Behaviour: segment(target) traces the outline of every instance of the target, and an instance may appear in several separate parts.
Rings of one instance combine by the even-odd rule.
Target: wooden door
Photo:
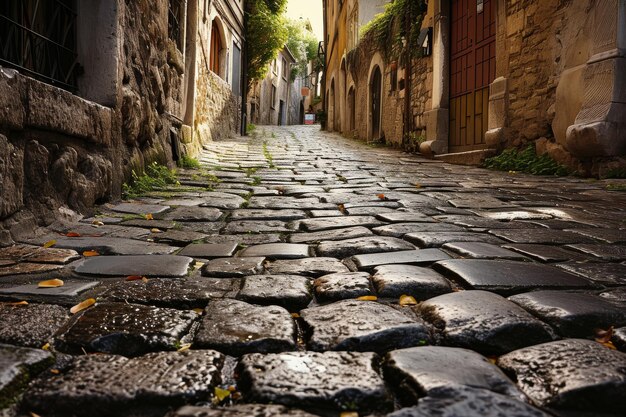
[[[449,152],[457,152],[481,149],[485,148],[485,133],[487,129],[488,117],[489,85],[495,78],[496,0],[452,0],[451,9],[451,29],[450,98],[450,127]]]
[[[382,75],[379,67],[376,67],[372,76],[371,85],[371,112],[372,118],[371,122],[372,130],[372,139],[376,140],[380,139],[380,135],[381,99]]]

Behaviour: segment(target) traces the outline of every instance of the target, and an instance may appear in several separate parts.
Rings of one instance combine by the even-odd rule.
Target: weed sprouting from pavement
[[[134,198],[146,193],[171,185],[181,185],[177,180],[175,170],[171,170],[167,167],[154,162],[145,167],[143,174],[139,175],[133,170],[131,180],[127,183],[123,184],[122,194],[124,199]]]

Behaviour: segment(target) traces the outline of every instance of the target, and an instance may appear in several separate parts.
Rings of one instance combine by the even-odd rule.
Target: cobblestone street
[[[96,216],[55,224],[17,245],[0,250],[0,416],[119,416],[154,417],[335,416],[453,416],[510,417],[514,416],[615,417],[626,414],[626,193],[607,190],[607,184],[626,184],[621,180],[539,177],[447,164],[321,132],[318,126],[258,127],[250,137],[211,143],[200,156],[201,169],[178,169],[179,183],[121,203],[101,206]],[[91,298],[96,302],[83,310],[69,308]],[[53,282],[40,289],[38,283],[59,278],[63,285]]]

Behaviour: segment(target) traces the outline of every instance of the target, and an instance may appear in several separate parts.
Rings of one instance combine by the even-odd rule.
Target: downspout
[[[248,85],[248,79],[247,75],[248,71],[247,60],[247,51],[248,47],[246,38],[247,32],[247,24],[248,20],[247,13],[244,3],[243,10],[244,32],[242,35],[242,48],[241,65],[242,69],[240,77],[241,79],[241,96],[242,100],[241,111],[241,120],[240,133],[243,137],[247,135],[247,107]]]
[[[411,20],[412,18],[409,7],[409,13],[406,13],[405,18],[405,34],[406,38],[405,52],[406,56],[405,75],[405,91],[403,135],[402,142],[405,148],[408,144],[408,138],[411,131],[412,118],[411,111],[411,84],[412,62],[410,51],[410,40]]]

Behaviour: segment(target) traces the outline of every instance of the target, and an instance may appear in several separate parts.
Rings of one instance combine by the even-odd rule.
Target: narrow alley
[[[178,169],[178,181],[116,204],[101,205],[94,217],[60,220],[14,246],[0,249],[0,410],[1,416],[167,416],[171,417],[306,416],[619,416],[626,411],[626,193],[609,190],[621,180],[540,177],[448,164],[320,131],[319,126],[259,127],[249,136],[205,144],[197,169]]]

